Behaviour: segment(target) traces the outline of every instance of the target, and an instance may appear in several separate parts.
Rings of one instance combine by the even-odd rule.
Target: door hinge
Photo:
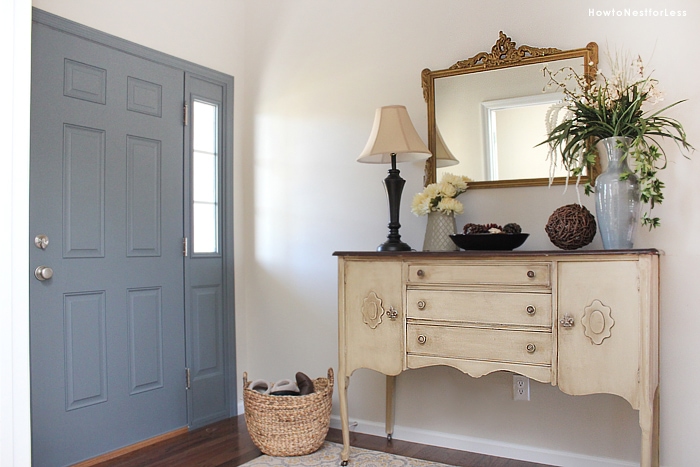
[[[191,388],[191,375],[190,368],[186,368],[185,370],[186,374],[186,390],[190,390]]]
[[[186,257],[188,256],[188,239],[187,237],[183,237],[182,242],[183,249],[182,250],[183,256]]]
[[[183,110],[183,122],[184,126],[188,126],[188,104],[186,103],[184,103]]]

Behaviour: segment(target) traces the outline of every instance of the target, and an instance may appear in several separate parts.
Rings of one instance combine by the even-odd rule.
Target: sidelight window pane
[[[193,253],[219,253],[219,247],[219,151],[218,105],[195,100],[193,104],[192,121],[193,142],[192,167],[192,185]]]
[[[194,125],[193,132],[193,147],[195,151],[199,151],[213,153],[217,153],[218,114],[218,106],[214,104],[195,100],[193,104],[193,121]]]
[[[218,229],[218,223],[216,222],[218,215],[217,210],[217,206],[212,204],[198,203],[194,203],[193,215],[195,220],[194,233],[194,253],[216,253],[218,250],[218,237],[217,233]]]
[[[217,187],[215,182],[217,173],[217,159],[216,155],[202,153],[195,151],[193,157],[193,197],[196,202],[203,202],[216,203],[217,197]]]

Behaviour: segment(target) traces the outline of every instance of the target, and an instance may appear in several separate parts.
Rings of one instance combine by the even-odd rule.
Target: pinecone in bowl
[[[485,225],[472,223],[468,223],[464,225],[463,229],[463,233],[466,234],[472,234],[487,233],[488,229]]]
[[[509,223],[504,226],[503,231],[504,233],[511,234],[517,234],[522,233],[522,230],[519,224],[515,223]]]

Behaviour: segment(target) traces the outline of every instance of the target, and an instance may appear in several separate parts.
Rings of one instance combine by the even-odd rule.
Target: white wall
[[[630,2],[612,0],[580,2],[545,0],[523,2],[501,1],[429,0],[276,1],[248,2],[247,31],[246,96],[250,103],[251,134],[243,134],[253,159],[254,224],[248,225],[253,241],[244,253],[249,284],[245,306],[251,358],[238,364],[255,377],[280,378],[300,369],[318,376],[336,362],[336,265],[333,250],[372,250],[386,235],[387,211],[381,182],[387,167],[357,164],[355,160],[368,138],[375,107],[390,104],[405,104],[422,136],[426,136],[426,112],[420,85],[420,70],[445,68],[480,51],[491,49],[502,29],[519,44],[575,49],[595,40],[603,50],[623,47],[648,58],[667,94],[666,102],[686,98],[691,100],[669,113],[683,121],[693,143],[700,144],[698,108],[697,63],[687,59],[687,45],[697,42],[700,11],[692,1],[664,2],[664,7],[688,11],[684,18],[590,18],[587,10],[631,7]],[[531,403],[511,402],[509,376],[493,375],[474,380],[452,369],[435,368],[402,374],[398,381],[397,429],[416,428],[623,461],[639,461],[639,430],[636,414],[624,400],[611,396],[570,397],[547,385],[533,383]],[[665,203],[657,209],[663,227],[652,233],[640,232],[636,246],[662,248],[661,345],[661,462],[669,466],[694,465],[696,456],[692,441],[700,434],[700,410],[692,398],[693,383],[698,385],[698,324],[691,285],[699,280],[696,227],[699,223],[697,185],[700,163],[679,157],[674,145],[665,145],[672,160],[662,176],[667,185]],[[462,196],[466,210],[459,222],[520,222],[531,235],[524,249],[552,249],[543,228],[553,210],[576,199],[572,191],[562,197],[560,187],[470,191]],[[369,371],[357,371],[350,386],[350,416],[381,423],[383,415],[383,379]],[[407,183],[401,217],[403,238],[412,246],[420,248],[426,219],[413,217],[408,210],[411,196],[421,188],[422,167],[400,166]],[[601,248],[597,238],[591,248]],[[592,199],[583,200],[592,210]]]
[[[643,6],[687,11],[687,17],[589,18],[588,9],[631,8],[630,2],[619,0],[532,0],[527,2],[460,0],[253,0],[155,1],[34,0],[35,6],[134,41],[235,75],[236,269],[238,368],[253,378],[281,379],[301,370],[316,378],[337,365],[336,271],[335,250],[372,250],[385,239],[388,213],[382,184],[387,167],[355,163],[368,137],[375,107],[391,104],[405,104],[421,136],[426,137],[427,118],[419,80],[422,68],[440,69],[490,48],[502,29],[519,44],[575,49],[595,40],[603,50],[624,47],[647,58],[653,55],[651,66],[667,93],[666,102],[690,99],[669,113],[683,122],[692,142],[700,145],[697,74],[700,67],[690,56],[698,37],[700,10],[692,0],[679,0]],[[530,447],[533,453],[554,451],[628,461],[639,461],[639,430],[636,414],[623,399],[602,395],[572,398],[549,386],[532,382],[532,402],[511,402],[509,376],[500,373],[473,380],[452,369],[432,368],[402,374],[398,381],[397,436],[421,429],[448,434],[461,442],[470,438]],[[657,209],[663,227],[653,232],[640,232],[636,246],[663,249],[661,307],[661,465],[694,466],[700,426],[700,406],[693,400],[695,386],[699,386],[700,327],[692,291],[698,282],[700,213],[696,191],[700,162],[681,158],[673,145],[666,145],[671,161],[662,176],[667,186],[664,204]],[[577,199],[572,189],[564,196],[560,188],[537,188],[474,190],[462,196],[466,212],[457,222],[519,222],[531,235],[523,249],[552,249],[543,228],[552,210]],[[383,415],[383,378],[369,371],[359,370],[350,385],[350,411],[352,418],[381,423]],[[420,249],[426,220],[409,214],[410,197],[422,188],[422,166],[405,164],[399,167],[406,182],[401,216],[403,240]],[[136,6],[149,12],[148,22],[130,16]],[[488,449],[506,451],[503,443]],[[601,248],[599,238],[589,248]],[[592,211],[592,199],[583,200]]]

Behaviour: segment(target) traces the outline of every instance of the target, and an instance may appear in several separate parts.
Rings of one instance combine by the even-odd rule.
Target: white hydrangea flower
[[[426,186],[422,193],[416,194],[412,200],[411,211],[417,215],[424,215],[436,211],[460,214],[463,212],[463,204],[454,198],[460,194],[466,191],[470,179],[465,176],[458,176],[451,174],[444,174],[440,183],[433,183]]]
[[[420,216],[423,215],[427,215],[430,211],[430,204],[431,198],[424,193],[419,193],[414,196],[411,207],[411,211],[415,214]]]
[[[443,180],[438,185],[440,193],[445,197],[451,198],[457,195],[457,190],[454,185],[451,184]]]
[[[453,186],[458,192],[458,194],[466,191],[467,187],[468,178],[463,176],[458,176],[450,173],[446,173],[442,176],[441,183],[447,183]]]
[[[447,214],[455,213],[456,214],[463,214],[463,206],[461,202],[453,198],[444,198],[438,203],[437,210]]]

